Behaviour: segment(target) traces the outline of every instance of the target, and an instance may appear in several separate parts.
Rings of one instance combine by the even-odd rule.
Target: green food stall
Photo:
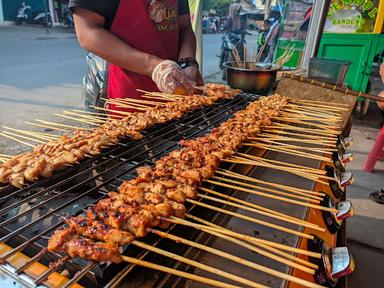
[[[384,51],[384,34],[382,34],[384,15],[384,0],[332,0],[328,12],[327,17],[319,47],[317,57],[351,61],[345,80],[345,85],[354,90],[368,93],[367,89],[373,63],[375,56]],[[361,97],[357,103],[356,110],[358,116],[365,114],[368,106]]]

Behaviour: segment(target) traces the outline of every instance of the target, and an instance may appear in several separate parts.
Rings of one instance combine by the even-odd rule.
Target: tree
[[[203,10],[208,11],[211,9],[217,10],[216,11],[217,15],[220,16],[226,16],[228,13],[228,8],[231,3],[236,1],[230,0],[203,0]]]

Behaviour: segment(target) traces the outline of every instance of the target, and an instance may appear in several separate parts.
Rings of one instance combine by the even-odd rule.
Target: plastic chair
[[[367,172],[372,172],[377,161],[380,160],[384,160],[384,149],[383,151],[384,145],[384,126],[380,131],[378,137],[377,137],[373,146],[369,154],[364,167],[363,170]]]

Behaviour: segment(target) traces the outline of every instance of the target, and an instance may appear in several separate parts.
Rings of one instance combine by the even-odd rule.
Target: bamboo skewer
[[[76,126],[68,125],[60,123],[53,122],[44,120],[36,119],[35,120],[35,121],[45,124],[61,127],[69,128],[74,129],[87,129],[85,128]]]
[[[254,166],[259,166],[267,168],[279,170],[305,178],[325,185],[329,185],[329,183],[319,179],[321,175],[315,175],[303,172],[302,170],[298,170],[294,168],[286,169],[286,167],[283,167],[276,165],[264,163],[250,160],[243,160],[233,159],[235,160],[229,159],[225,159],[222,161],[226,162],[238,164],[242,164]]]
[[[122,257],[125,262],[126,262],[137,265],[156,270],[174,275],[195,281],[216,287],[235,288],[239,288],[241,287],[208,278],[189,273],[171,268],[153,263],[137,259],[133,257],[123,256]]]
[[[259,137],[250,137],[247,139],[254,141],[261,141],[270,139],[279,141],[292,142],[297,142],[310,144],[315,146],[319,146],[336,147],[336,145],[334,141],[329,141],[325,140],[321,141],[314,141],[314,139],[307,139],[293,138],[285,136],[279,136],[274,134],[262,133],[257,136]]]
[[[215,236],[218,238],[231,242],[247,249],[254,252],[264,256],[275,261],[297,269],[310,274],[313,275],[315,274],[315,270],[311,268],[296,263],[273,254],[262,249],[256,247],[245,242],[218,232],[208,229],[200,228],[191,226],[184,222],[188,221],[179,221],[179,223],[175,223],[178,221],[172,221],[172,219],[164,219],[173,223],[188,226],[210,234]]]
[[[303,202],[283,197],[274,195],[272,195],[258,191],[253,190],[221,182],[211,180],[207,180],[209,183],[224,187],[229,188],[248,193],[273,199],[278,200],[289,203],[294,204],[301,206],[312,208],[324,211],[332,212],[333,213],[337,213],[338,211],[337,209],[325,207],[318,205]]]
[[[326,174],[326,171],[319,169],[306,166],[299,165],[291,163],[265,158],[260,157],[244,153],[240,153],[238,152],[234,154],[237,155],[239,155],[244,158],[248,158],[254,160],[264,162],[268,162],[273,164],[277,164],[283,166],[288,166],[301,169],[306,171],[310,171],[311,173],[322,174]]]
[[[289,108],[285,108],[280,110],[283,112],[294,113],[296,113],[300,115],[304,115],[314,117],[327,119],[331,119],[337,122],[338,122],[342,121],[342,117],[339,116],[334,114],[317,113],[314,111],[306,109],[298,108],[293,109]]]
[[[336,140],[337,136],[335,134],[331,133],[324,133],[324,131],[317,129],[306,128],[294,126],[287,125],[280,123],[273,123],[273,125],[268,126],[264,126],[261,128],[266,128],[266,130],[272,130],[270,129],[277,130],[287,130],[298,131],[307,133],[312,134],[318,136],[325,136],[329,138],[335,138]]]
[[[128,101],[124,99],[121,99],[118,98],[114,99],[110,99],[105,102],[109,105],[110,104],[118,106],[132,106],[140,108],[147,109],[154,106],[147,104],[141,104],[134,102]],[[129,99],[128,97],[127,99]]]
[[[290,132],[282,130],[274,129],[276,128],[273,128],[269,129],[263,129],[263,133],[265,132],[272,133],[278,135],[282,134],[285,135],[290,135],[298,137],[301,137],[306,139],[319,140],[321,141],[323,139],[327,141],[333,142],[336,143],[337,141],[338,140],[334,137],[330,137],[324,136],[326,137],[321,136],[305,134]]]
[[[295,218],[286,214],[275,211],[258,205],[229,196],[203,187],[200,188],[200,190],[232,201],[227,201],[217,198],[199,194],[198,193],[199,197],[235,207],[250,211],[259,214],[294,224],[301,226],[307,227],[312,229],[324,232],[326,230],[318,226],[318,225]],[[235,202],[240,203],[240,204],[233,203]]]
[[[295,118],[281,117],[273,117],[274,120],[276,120],[289,123],[300,124],[308,126],[311,126],[322,129],[323,131],[335,134],[339,134],[340,131],[335,129],[337,129],[340,127],[333,125],[329,125],[319,124],[302,120],[298,120],[295,116]]]
[[[205,251],[227,259],[231,260],[235,262],[249,267],[276,277],[289,281],[302,285],[306,287],[317,288],[323,288],[324,286],[319,285],[278,271],[272,269],[255,263],[219,250],[194,242],[185,239],[174,235],[150,228],[148,230],[153,233],[161,237],[170,239],[178,243],[182,243]]]
[[[73,117],[71,117],[69,116],[56,113],[53,114],[56,116],[57,116],[68,119],[70,120],[79,122],[89,124],[89,125],[100,126],[100,124],[94,121],[89,121],[83,120]]]
[[[38,127],[47,128],[52,130],[56,130],[62,132],[72,132],[69,130],[64,129],[51,126],[47,125],[40,124],[26,121],[25,123],[30,125]]]
[[[278,243],[248,235],[236,232],[232,230],[225,228],[202,219],[198,217],[187,213],[186,217],[196,221],[205,225],[196,224],[185,220],[182,220],[188,222],[188,225],[194,226],[196,225],[203,229],[213,230],[218,232],[224,234],[240,239],[247,241],[256,245],[262,245],[261,247],[267,249],[272,248],[280,252],[281,250],[286,251],[319,259],[322,257],[321,253],[318,253]],[[318,265],[312,263],[303,259],[299,258],[287,253],[279,255],[284,255],[289,258],[294,259],[299,262],[315,269],[318,269]],[[172,216],[171,219],[180,221],[180,218]],[[273,249],[269,251],[274,251]]]
[[[119,114],[123,116],[127,116],[131,114],[131,112],[120,111],[118,110],[106,108],[90,105],[90,107],[96,110],[110,112],[110,113]]]
[[[289,104],[284,108],[289,109],[294,109],[298,111],[303,111],[312,113],[316,113],[322,115],[330,115],[330,117],[337,117],[342,118],[341,113],[343,111],[333,111],[321,109],[320,107],[306,106],[302,106]]]
[[[28,143],[24,141],[20,140],[19,139],[6,134],[0,132],[1,137],[2,136],[10,139],[25,145],[33,148],[35,147],[35,145]]]
[[[10,127],[4,126],[2,127],[8,130],[17,132],[22,134],[27,135],[40,139],[46,140],[47,141],[56,140],[60,137],[55,135],[56,136],[51,135],[47,136],[42,133],[35,132],[31,131],[16,129]]]
[[[279,146],[283,146],[286,148],[293,148],[296,150],[304,150],[311,151],[329,155],[332,155],[332,152],[334,152],[338,150],[334,148],[319,148],[313,147],[301,146],[292,144],[282,143],[284,142],[279,142],[274,139],[270,140],[271,139],[266,139],[260,138],[257,140],[264,142],[268,143],[266,144],[271,144]],[[256,141],[254,142],[250,142],[243,144],[245,145],[258,144],[258,142]]]
[[[181,256],[153,246],[149,245],[145,243],[135,240],[131,243],[136,246],[158,254],[178,261],[192,266],[211,273],[215,275],[218,275],[231,280],[251,287],[262,288],[267,286],[262,285],[241,277],[235,275],[213,267],[207,265],[187,258]]]
[[[296,113],[283,111],[280,114],[281,117],[286,118],[295,118],[300,120],[304,120],[311,121],[319,122],[325,125],[331,125],[341,124],[339,123],[343,120],[341,118],[337,119],[329,117],[329,118],[314,116],[304,115],[298,111],[294,112]]]
[[[78,116],[82,118],[85,118],[85,120],[89,120],[95,122],[104,123],[108,120],[107,118],[91,115],[78,113],[70,111],[66,111],[64,110],[63,112],[64,114]]]
[[[47,142],[39,140],[34,138],[25,136],[18,134],[7,131],[3,131],[3,133],[9,135],[21,138],[22,139],[27,140],[41,144],[45,144]]]
[[[293,103],[298,104],[305,107],[310,107],[324,110],[332,112],[335,111],[340,111],[340,112],[349,110],[349,108],[343,107],[339,107],[335,106],[329,107],[329,103],[327,104],[312,103],[306,102],[299,100],[295,101],[290,103]]]
[[[308,103],[323,104],[327,105],[331,104],[329,102],[313,100],[299,99],[291,99],[295,102]],[[344,103],[336,102],[332,102],[332,105],[344,106],[345,108],[349,108],[349,105]]]
[[[275,224],[248,216],[231,211],[204,203],[190,199],[188,199],[185,201],[211,210],[220,212],[229,215],[245,220],[251,222],[264,226],[278,230],[284,232],[309,239],[314,239],[314,236],[306,233],[287,228],[283,226]]]
[[[299,156],[305,158],[317,160],[327,162],[332,162],[331,158],[327,158],[316,154],[304,152],[292,149],[285,148],[272,145],[257,143],[253,143],[246,146],[252,146],[268,150],[279,152],[290,155]]]
[[[163,102],[157,101],[153,101],[141,99],[129,98],[116,98],[114,99],[106,99],[106,101],[115,101],[120,102],[118,101],[125,103],[135,103],[139,105],[143,105],[144,107],[148,107],[148,105],[153,106],[157,106],[166,104]]]
[[[93,112],[81,110],[74,109],[73,111],[72,109],[72,111],[83,114],[89,115],[93,115],[97,116],[101,118],[106,118],[107,120],[108,116],[106,113],[98,112]],[[119,117],[121,117],[120,115]]]
[[[286,192],[280,191],[273,189],[258,186],[254,184],[251,184],[230,179],[214,176],[209,179],[212,179],[222,181],[229,183],[245,186],[245,187],[265,191],[279,195],[296,199],[306,201],[317,204],[321,203],[320,202],[321,198],[316,196],[310,195],[304,193],[294,192]],[[205,181],[209,181],[211,180],[207,180]]]
[[[230,177],[242,179],[248,181],[265,185],[277,188],[288,191],[294,191],[321,196],[325,196],[326,194],[321,192],[317,192],[315,191],[298,188],[281,184],[270,182],[265,181],[255,178],[254,178],[234,172],[229,170],[219,168],[216,172],[218,174]]]
[[[0,154],[0,157],[5,158],[11,158],[14,156],[4,154]]]
[[[210,178],[210,179],[222,181],[234,184],[238,184],[243,186],[246,187],[259,190],[268,192],[280,195],[285,195],[285,196],[303,200],[318,204],[323,198],[318,196],[302,192],[296,191],[292,191],[286,192],[280,191],[273,189],[244,182],[240,182],[235,180],[217,176],[214,176]],[[296,195],[300,195],[302,196],[298,198],[296,197],[291,197]]]

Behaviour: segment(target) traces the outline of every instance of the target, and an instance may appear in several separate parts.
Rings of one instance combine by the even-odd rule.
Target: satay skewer
[[[158,248],[136,240],[131,243],[136,246],[158,254],[189,265],[211,273],[228,279],[252,287],[260,288],[263,287],[268,287],[249,280],[213,267],[181,256],[162,249]]]
[[[117,114],[123,116],[127,116],[131,114],[131,112],[127,112],[114,109],[105,108],[92,105],[90,105],[90,107],[96,110],[103,111],[105,111],[111,113]]]
[[[5,154],[0,154],[0,157],[5,158],[9,158],[9,159],[13,157],[13,156]]]
[[[275,224],[248,216],[241,214],[228,210],[214,206],[201,202],[190,199],[187,199],[186,202],[199,206],[215,211],[219,212],[239,218],[244,220],[258,224],[264,226],[284,232],[309,239],[314,239],[314,236],[306,233],[287,228],[283,226]]]
[[[325,287],[299,278],[264,266],[244,259],[222,251],[217,249],[212,248],[180,237],[154,229],[150,228],[149,227],[148,231],[161,237],[170,239],[178,243],[182,243],[205,251],[227,259],[231,260],[235,262],[249,267],[276,277],[302,285],[306,287],[315,288]]]
[[[110,99],[105,102],[108,104],[110,104],[118,106],[121,105],[133,106],[141,108],[146,109],[153,107],[153,105],[141,103],[139,103],[128,101],[124,99],[117,98],[115,99]]]
[[[337,122],[338,122],[342,121],[342,117],[335,114],[329,114],[321,113],[317,113],[311,110],[305,109],[295,108],[297,109],[290,108],[286,108],[281,110],[283,112],[291,113],[295,113],[299,115],[305,115],[313,117],[328,119],[331,119]]]
[[[35,147],[35,145],[28,143],[19,139],[6,134],[0,132],[0,135],[4,137],[8,138],[17,142],[33,148]]]
[[[331,208],[304,202],[279,196],[267,194],[259,191],[253,190],[238,186],[221,182],[211,180],[207,180],[209,183],[228,188],[231,188],[236,190],[269,198],[276,200],[280,200],[281,201],[306,207],[329,212],[336,213],[339,211],[335,208]],[[186,200],[189,201],[194,201],[192,200]]]
[[[244,175],[228,170],[219,168],[215,173],[221,175],[234,178],[239,179],[245,180],[250,182],[262,184],[268,186],[278,188],[287,191],[291,191],[302,192],[306,194],[315,195],[323,197],[327,194],[324,193],[295,187],[276,183],[272,182],[265,181],[255,178]]]
[[[286,148],[292,148],[296,150],[306,150],[312,152],[317,152],[323,154],[330,155],[338,149],[334,148],[321,148],[317,147],[301,146],[292,144],[288,144],[283,142],[279,142],[278,140],[272,139],[259,138],[258,141],[264,142],[268,144],[274,144],[272,145],[282,146]],[[260,143],[256,141],[252,141],[244,144],[242,145],[248,145]]]
[[[282,123],[273,123],[272,125],[268,126],[261,126],[262,130],[263,131],[276,130],[280,130],[287,131],[285,130],[292,131],[296,131],[306,133],[308,133],[310,136],[313,135],[321,137],[324,136],[324,138],[333,138],[337,140],[337,134],[331,133],[323,133],[325,132],[319,129],[315,129],[300,127],[295,126],[285,125]]]
[[[330,107],[329,104],[324,104],[312,103],[300,101],[296,101],[292,102],[289,103],[293,103],[301,105],[300,106],[317,108],[318,109],[326,110],[331,112],[336,111],[340,111],[340,112],[349,110],[349,108],[344,107],[340,107],[334,106]]]
[[[212,235],[217,237],[218,238],[228,241],[237,245],[259,254],[265,257],[273,260],[279,263],[281,263],[307,273],[311,275],[314,275],[316,271],[313,269],[294,262],[290,260],[281,257],[259,248],[237,239],[215,231],[207,229],[195,228],[197,229],[204,232]],[[178,223],[182,225],[185,223],[182,221]],[[188,226],[191,227],[193,226]]]
[[[240,233],[234,231],[212,223],[193,215],[187,213],[186,217],[200,223],[205,225],[198,224],[182,219],[173,216],[169,217],[178,224],[182,222],[187,224],[183,225],[188,225],[203,229],[216,231],[222,234],[228,235],[248,242],[257,245],[287,258],[295,260],[295,261],[318,270],[318,265],[315,264],[293,255],[289,253],[281,252],[286,251],[297,254],[312,257],[318,259],[322,257],[321,253],[318,253],[282,244],[252,236]]]
[[[56,140],[60,137],[59,136],[53,135],[48,136],[40,134],[41,133],[31,131],[16,129],[10,127],[4,126],[2,127],[8,130],[17,132],[22,134],[27,135],[34,137],[38,139],[46,140],[47,141]]]
[[[174,275],[195,281],[216,287],[231,288],[239,288],[241,287],[237,286],[219,281],[204,277],[189,273],[171,268],[153,263],[142,260],[137,259],[133,257],[123,256],[122,255],[122,259],[126,262],[137,265],[156,270]],[[262,287],[266,287],[264,286],[259,286]]]
[[[54,113],[54,115],[60,117],[68,119],[74,121],[84,123],[95,126],[100,126],[100,121],[95,121],[97,120],[90,121],[90,120],[88,121],[69,116],[56,113]]]
[[[249,211],[258,214],[262,215],[282,221],[301,226],[313,229],[318,231],[325,232],[325,229],[318,226],[312,223],[301,221],[299,219],[285,215],[284,216],[278,215],[278,211],[264,211],[264,209],[260,209],[260,206],[254,205],[259,207],[256,208],[252,205],[249,205],[253,203],[244,204],[248,201],[243,201],[234,197],[230,197],[220,196],[226,198],[231,201],[224,200],[216,197],[212,197],[207,195],[198,194],[199,197],[205,199],[224,204]],[[217,192],[210,189],[204,188],[200,188],[200,190],[212,194],[216,195],[220,195],[220,193],[214,193]]]
[[[82,118],[84,118],[84,120],[89,120],[95,122],[104,123],[109,120],[108,119],[104,117],[94,116],[96,115],[83,114],[75,112],[69,111],[64,110],[63,113],[64,114],[76,116],[78,116]]]
[[[37,119],[34,120],[40,123],[51,125],[55,126],[68,128],[75,129],[87,129],[87,128],[76,126],[69,125],[55,122],[43,120]]]
[[[9,135],[17,137],[22,139],[27,140],[38,143],[43,144],[47,143],[45,142],[47,141],[42,141],[35,138],[29,137],[22,135],[14,133],[7,131],[3,131],[3,133]]]
[[[254,141],[267,139],[279,141],[288,142],[306,143],[309,144],[316,146],[336,147],[336,143],[334,141],[330,141],[324,140],[314,141],[314,139],[292,138],[294,137],[280,136],[275,134],[261,133],[256,137],[251,137],[248,139]]]
[[[266,158],[262,157],[255,156],[250,154],[238,152],[237,152],[233,155],[238,155],[244,158],[247,158],[259,161],[272,163],[273,164],[277,164],[302,169],[306,171],[310,171],[312,173],[320,174],[324,175],[327,173],[324,170],[295,164]]]
[[[67,130],[65,129],[52,126],[40,124],[31,122],[25,121],[25,123],[30,125],[43,128],[47,128],[51,130],[57,130],[55,131],[65,132],[69,133],[73,131],[69,130]]]
[[[345,104],[347,103],[334,102],[330,102],[314,100],[298,99],[294,98],[290,100],[294,102],[304,103],[302,102],[306,103],[323,104],[328,105],[328,108],[330,104],[334,105],[343,106],[347,108],[351,105]]]
[[[277,120],[283,122],[297,124],[301,125],[310,126],[322,129],[322,130],[330,133],[339,134],[340,132],[340,127],[337,125],[328,125],[320,124],[304,120],[298,120],[295,116],[294,118],[290,117],[274,117],[271,119]]]
[[[93,112],[81,110],[73,109],[75,110],[71,110],[73,111],[81,114],[92,115],[102,118],[108,118],[108,114],[100,112]]]
[[[261,135],[263,135],[263,133],[267,133],[274,134],[278,136],[283,135],[287,135],[291,136],[300,137],[304,139],[314,140],[319,141],[328,141],[334,143],[338,142],[337,141],[337,138],[333,137],[322,136],[306,134],[291,132],[286,131],[273,128],[267,129],[269,128],[264,128],[260,134]]]

